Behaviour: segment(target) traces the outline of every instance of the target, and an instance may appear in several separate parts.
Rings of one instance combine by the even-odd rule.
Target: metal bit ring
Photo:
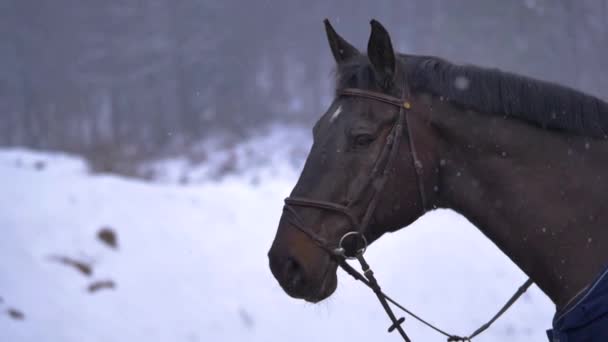
[[[366,250],[368,245],[367,239],[365,237],[362,233],[355,231],[351,231],[344,234],[339,241],[338,248],[335,249],[334,252],[339,255],[345,258],[346,259],[356,259],[356,255],[365,253]],[[344,241],[347,237],[352,235],[356,235],[360,237],[363,242],[363,247],[358,250],[354,256],[348,256],[345,254],[345,250],[343,246]]]

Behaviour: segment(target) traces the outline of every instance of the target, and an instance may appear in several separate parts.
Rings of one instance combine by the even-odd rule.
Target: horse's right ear
[[[339,36],[331,25],[328,19],[324,19],[325,28],[329,44],[333,55],[337,63],[339,64],[351,58],[360,54],[360,52],[340,36]]]

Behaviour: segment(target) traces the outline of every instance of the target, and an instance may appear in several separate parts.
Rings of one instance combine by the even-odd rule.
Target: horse
[[[373,19],[366,53],[359,50],[340,36],[326,18],[324,22],[329,46],[335,62],[335,98],[313,127],[313,142],[299,178],[285,204],[268,256],[270,270],[288,296],[316,303],[330,296],[337,288],[337,268],[343,262],[333,251],[356,253],[363,242],[342,242],[348,233],[358,234],[370,245],[386,233],[397,231],[437,208],[451,209],[465,217],[518,266],[556,304],[556,312],[547,336],[554,341],[608,341],[608,335],[608,179],[608,104],[596,97],[562,85],[492,68],[452,63],[440,57],[395,53],[388,30]]]

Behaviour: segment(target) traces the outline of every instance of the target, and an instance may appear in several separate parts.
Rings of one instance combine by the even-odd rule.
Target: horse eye
[[[372,135],[368,134],[361,134],[356,136],[354,141],[356,146],[360,147],[364,147],[369,145],[372,141],[373,143],[374,138]]]

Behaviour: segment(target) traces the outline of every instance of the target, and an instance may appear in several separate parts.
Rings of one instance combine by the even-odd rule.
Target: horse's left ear
[[[330,23],[328,19],[325,19],[324,22],[327,37],[333,56],[334,54],[335,61],[339,64],[348,60],[360,54],[358,50],[349,43],[336,32]]]
[[[393,80],[395,75],[395,63],[396,58],[389,34],[385,28],[376,20],[371,20],[371,32],[368,44],[367,53],[376,75],[376,77],[381,86],[388,87]]]

